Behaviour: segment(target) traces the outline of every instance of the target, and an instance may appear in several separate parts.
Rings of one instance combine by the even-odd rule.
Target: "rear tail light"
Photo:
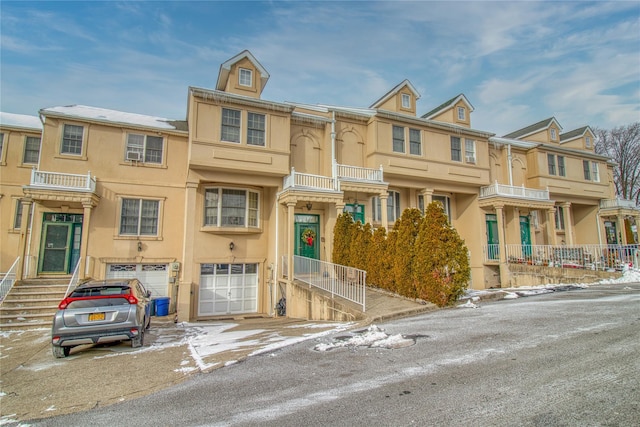
[[[127,299],[131,305],[135,305],[138,304],[138,299],[133,295],[127,295]]]
[[[133,328],[129,331],[134,335],[138,335],[139,331],[137,328]]]
[[[52,342],[53,344],[57,344],[60,340],[60,337],[58,336],[56,336],[52,338]]]
[[[61,311],[62,310],[66,309],[69,304],[71,300],[69,298],[65,298],[59,303],[58,307]]]

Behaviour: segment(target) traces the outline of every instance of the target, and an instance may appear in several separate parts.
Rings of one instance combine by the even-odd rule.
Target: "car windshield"
[[[72,292],[70,296],[71,298],[75,298],[97,296],[101,296],[120,295],[129,294],[130,290],[129,286],[104,286],[102,287],[95,287],[79,288]]]
[[[129,305],[129,301],[125,298],[98,298],[94,299],[86,299],[70,301],[66,309],[80,309],[84,308],[105,307],[124,305]]]

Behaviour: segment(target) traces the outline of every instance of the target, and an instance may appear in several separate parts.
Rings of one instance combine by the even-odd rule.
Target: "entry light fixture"
[[[311,202],[307,202],[306,207],[309,212],[312,208],[313,207]]]
[[[235,246],[234,242],[232,240],[229,244],[229,247],[230,251],[233,251]]]
[[[142,246],[142,242],[140,241],[138,241],[137,246],[137,251],[140,252],[141,252],[143,248]]]

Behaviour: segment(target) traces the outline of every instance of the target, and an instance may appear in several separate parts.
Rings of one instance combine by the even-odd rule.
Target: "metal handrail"
[[[79,280],[79,270],[80,264],[79,259],[74,269],[74,272],[71,278],[68,286],[64,296],[65,298],[70,294],[71,290],[75,289],[77,287]]]
[[[335,295],[353,302],[361,306],[364,313],[366,309],[366,303],[365,299],[366,291],[366,271],[346,266],[310,258],[295,255],[293,256],[294,266],[294,279],[319,288],[331,293],[332,298]]]
[[[0,305],[4,300],[5,296],[9,293],[16,280],[16,271],[20,258],[18,256],[10,268],[4,275],[4,276],[0,282]]]

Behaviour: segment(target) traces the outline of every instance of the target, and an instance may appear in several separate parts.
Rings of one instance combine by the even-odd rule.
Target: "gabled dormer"
[[[420,95],[415,88],[406,78],[404,81],[399,84],[370,106],[370,108],[384,110],[416,116],[416,102],[420,97]]]
[[[554,116],[531,125],[503,136],[509,138],[528,141],[546,143],[553,143],[560,144],[560,135],[562,128]]]
[[[464,94],[460,94],[455,97],[450,99],[439,106],[423,115],[421,117],[426,119],[454,124],[469,128],[471,127],[470,115],[475,109],[465,96]]]
[[[266,70],[248,50],[246,50],[228,60],[221,65],[216,88],[217,90],[260,99],[259,98],[270,76]]]
[[[590,151],[594,151],[595,135],[589,126],[585,126],[580,128],[564,133],[560,135],[560,144],[570,148],[581,149]]]

